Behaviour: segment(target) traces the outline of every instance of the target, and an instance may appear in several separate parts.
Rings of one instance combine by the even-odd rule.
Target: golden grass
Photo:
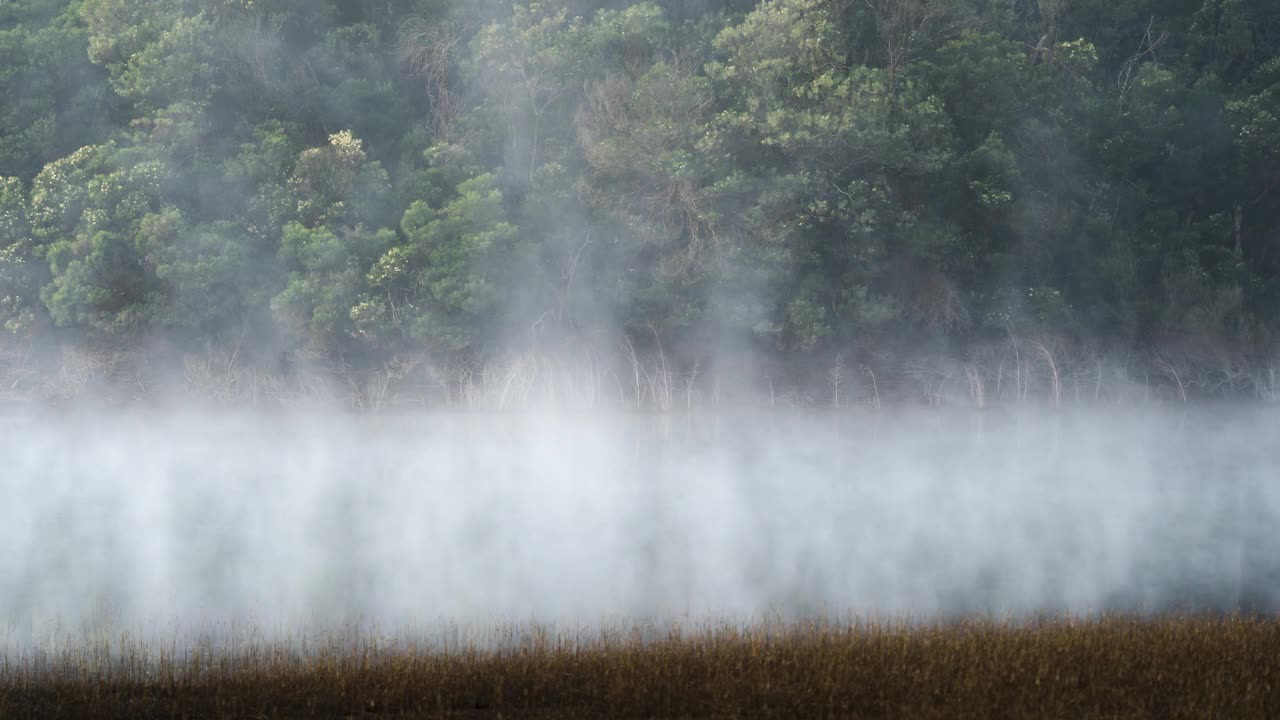
[[[319,647],[260,645],[232,653],[206,650],[153,652],[116,646],[109,661],[104,648],[68,651],[54,656],[9,656],[0,667],[0,718],[124,718],[439,717],[646,718],[669,717],[1030,718],[1280,718],[1280,620],[1235,615],[1230,617],[1111,618],[1089,621],[1049,619],[1012,623],[977,621],[929,624],[811,624],[707,627],[693,631],[603,631],[586,640],[567,639],[544,629],[511,630],[495,650],[472,646],[430,651],[406,642],[367,642]]]

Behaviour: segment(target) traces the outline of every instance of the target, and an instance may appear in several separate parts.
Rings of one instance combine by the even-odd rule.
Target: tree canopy
[[[13,0],[0,10],[0,331],[18,340],[54,336],[85,342],[136,342],[161,332],[188,344],[258,337],[332,356],[385,358],[410,348],[453,357],[481,357],[515,343],[621,335],[638,344],[663,343],[694,359],[727,337],[786,359],[920,345],[948,354],[1012,333],[1124,348],[1193,341],[1258,353],[1273,349],[1280,330],[1280,5],[1270,0],[645,0],[452,1],[444,0]]]

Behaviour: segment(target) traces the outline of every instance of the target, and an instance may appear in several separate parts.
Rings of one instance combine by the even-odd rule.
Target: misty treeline
[[[70,357],[180,356],[188,381],[245,369],[286,375],[305,364],[391,377],[412,367],[480,368],[500,357],[629,358],[611,380],[637,401],[669,405],[738,354],[760,358],[753,380],[807,378],[814,402],[856,402],[896,388],[936,400],[953,393],[975,401],[1105,394],[1117,377],[1185,400],[1190,393],[1278,397],[1274,347],[1280,322],[1280,4],[1269,0],[553,0],[512,4],[509,0],[12,0],[0,6],[0,303],[9,391]],[[113,361],[80,361],[81,376]]]

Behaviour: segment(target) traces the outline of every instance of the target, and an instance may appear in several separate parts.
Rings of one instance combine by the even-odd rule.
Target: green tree
[[[47,274],[35,252],[35,244],[27,217],[26,194],[20,179],[0,177],[0,323],[9,334],[28,335],[36,328],[38,319],[43,317],[42,310],[35,301]]]
[[[224,341],[240,332],[266,308],[274,290],[276,270],[270,251],[261,241],[231,222],[188,225],[178,211],[170,209],[144,218],[141,224],[138,242],[158,281],[163,284],[162,297],[148,308],[147,327],[157,330],[179,331],[184,337]]]
[[[395,231],[377,226],[386,212],[389,187],[386,173],[376,161],[369,161],[360,141],[347,131],[332,134],[327,145],[302,151],[298,158],[288,185],[295,202],[293,220],[284,226],[278,258],[289,271],[287,284],[272,302],[272,307],[302,337],[322,348],[341,349],[348,347],[355,333],[350,309],[364,288],[364,277],[372,263],[395,242]]]
[[[417,201],[405,214],[402,227],[406,242],[390,249],[373,266],[367,277],[372,292],[351,311],[355,321],[367,332],[384,323],[407,329],[408,336],[451,351],[465,351],[484,339],[484,328],[492,327],[504,305],[519,266],[518,230],[506,220],[502,194],[493,175],[484,173],[459,185],[457,196],[438,209]]]
[[[43,166],[87,144],[102,142],[117,127],[116,106],[108,86],[106,74],[88,62],[86,31],[80,24],[73,4],[62,0],[16,0],[0,5],[0,96],[5,99],[0,105],[0,173],[11,174],[28,183]]]
[[[40,297],[59,326],[78,326],[110,334],[128,333],[141,329],[146,315],[145,305],[153,299],[157,286],[153,268],[136,243],[143,218],[161,209],[164,167],[144,153],[110,144],[86,147],[45,167],[32,183],[29,215],[38,251],[48,262],[52,281],[42,289]]]

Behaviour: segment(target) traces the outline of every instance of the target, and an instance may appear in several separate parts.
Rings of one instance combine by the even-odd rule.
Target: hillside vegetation
[[[37,386],[30,369],[68,363],[66,353],[172,352],[179,375],[247,368],[291,378],[300,364],[378,373],[407,364],[472,368],[523,352],[590,358],[597,352],[687,379],[716,367],[717,358],[749,351],[785,376],[820,384],[825,404],[833,377],[917,373],[909,394],[927,398],[944,375],[981,403],[1013,383],[1013,364],[1035,359],[1038,397],[1061,398],[1069,375],[1090,395],[1103,394],[1104,364],[1178,399],[1192,393],[1280,397],[1274,359],[1280,311],[1280,5],[1270,0],[544,0],[539,2],[420,0],[15,0],[0,7],[0,303],[6,387]]]

